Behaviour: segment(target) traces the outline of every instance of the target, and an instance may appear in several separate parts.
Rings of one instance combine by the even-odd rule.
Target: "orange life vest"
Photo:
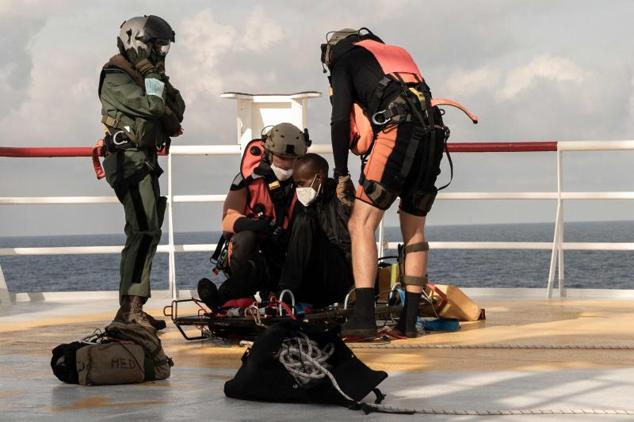
[[[424,80],[421,72],[409,53],[404,49],[397,46],[384,44],[370,39],[366,39],[355,43],[354,45],[365,49],[370,52],[377,61],[385,75],[394,77],[408,84],[422,83]],[[357,155],[362,155],[367,153],[371,147],[374,140],[373,128],[366,110],[356,102],[351,110],[350,121],[351,126],[350,133],[350,150]],[[448,99],[431,99],[431,106],[446,105],[458,108],[466,114],[476,124],[479,119],[458,102]]]
[[[292,217],[297,199],[296,194],[294,193],[289,205],[288,209],[283,217],[283,221],[279,222],[276,209],[272,196],[276,194],[277,189],[283,189],[277,179],[267,182],[266,177],[260,176],[254,174],[255,169],[259,166],[265,153],[264,142],[258,138],[248,143],[245,149],[241,162],[240,170],[243,178],[245,180],[248,192],[247,203],[244,214],[248,217],[252,218],[267,217],[271,218],[278,222],[284,229],[288,228]]]

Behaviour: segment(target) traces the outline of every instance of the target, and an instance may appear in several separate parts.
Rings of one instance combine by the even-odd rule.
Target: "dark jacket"
[[[319,196],[315,204],[311,204],[308,208],[314,207],[319,225],[329,240],[331,244],[336,245],[345,255],[347,260],[351,262],[351,243],[350,236],[347,225],[350,217],[350,209],[344,205],[336,198],[336,180],[328,178],[323,186]]]

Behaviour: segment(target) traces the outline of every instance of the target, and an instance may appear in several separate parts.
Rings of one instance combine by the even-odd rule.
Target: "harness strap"
[[[424,102],[429,125],[430,125],[431,129],[430,145],[428,151],[428,157],[424,181],[426,187],[433,176],[431,170],[434,163],[436,150],[436,133],[435,126],[434,111],[431,104],[431,96],[429,93],[429,89],[425,86],[427,88],[426,91],[429,94],[425,96],[425,102]]]
[[[137,144],[137,139],[136,135],[123,125],[119,120],[112,117],[106,114],[102,116],[101,122],[105,125],[113,137],[117,134],[112,132],[111,128],[118,129],[118,131],[123,131],[128,139]]]
[[[448,183],[437,189],[439,191],[449,186],[453,180],[454,174],[454,170],[453,161],[450,155],[448,148],[449,129],[445,125],[440,126],[435,124],[435,120],[433,107],[433,100],[431,100],[431,95],[427,87],[424,91],[426,95],[424,97],[425,110],[429,120],[426,122],[416,106],[407,95],[404,98],[410,106],[413,113],[424,127],[428,125],[429,130],[431,134],[430,144],[428,153],[426,170],[431,169],[435,159],[435,155],[437,130],[443,130],[444,134],[443,145],[443,149],[449,162],[450,170],[450,179]],[[424,176],[424,185],[428,186],[433,175],[430,171],[421,171],[417,183],[417,185]]]
[[[287,187],[283,188],[278,180],[272,174],[268,174],[265,178],[267,188],[275,209],[275,218],[276,222],[279,226],[283,226],[284,220],[288,215],[292,199],[292,195],[287,195]]]
[[[370,116],[377,112],[382,100],[384,96],[385,91],[389,84],[393,79],[386,75],[378,82],[378,83],[374,90],[368,105],[368,113]]]
[[[421,276],[417,276],[403,275],[401,282],[401,284],[406,285],[414,285],[424,287],[427,285],[428,281],[428,277],[427,275]]]
[[[216,261],[217,261],[222,251],[227,239],[226,238],[223,233],[218,241],[216,248],[214,252],[211,257],[211,260]]]
[[[99,139],[96,143],[91,152],[92,158],[93,167],[97,178],[99,180],[105,177],[105,172],[100,162],[99,157],[104,155],[104,149],[105,145],[103,139]]]
[[[450,180],[446,184],[441,187],[437,189],[438,191],[442,190],[446,188],[452,183],[454,176],[454,170],[453,161],[450,154],[448,147],[449,129],[448,131],[448,127],[445,132],[444,147],[444,151],[447,157],[449,163],[450,171]]]
[[[424,252],[429,250],[429,243],[425,241],[403,246],[399,245],[399,257],[400,281],[402,285],[414,285],[423,287],[427,285],[428,281],[428,277],[426,273],[424,276],[413,276],[404,274],[406,258],[409,253],[420,252]]]
[[[404,183],[411,170],[418,147],[420,142],[425,134],[425,130],[422,128],[414,125],[412,136],[409,141],[405,155],[398,178],[399,178],[397,184]]]
[[[404,254],[407,255],[408,253],[424,251],[429,251],[429,243],[425,241],[426,242],[421,242],[408,245],[404,247]]]

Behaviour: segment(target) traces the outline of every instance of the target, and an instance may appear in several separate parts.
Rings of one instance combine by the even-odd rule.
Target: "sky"
[[[0,146],[92,146],[101,135],[100,106],[96,93],[100,68],[116,51],[116,36],[123,19],[151,13],[165,18],[176,31],[176,41],[167,58],[167,71],[187,102],[183,136],[173,142],[180,145],[232,144],[236,143],[235,102],[218,97],[222,91],[270,92],[327,91],[328,86],[319,61],[319,47],[329,30],[367,26],[386,41],[407,48],[415,58],[435,96],[457,99],[481,117],[475,126],[456,111],[448,111],[444,119],[453,132],[449,142],[571,140],[633,140],[634,97],[632,1],[476,0],[413,1],[406,0],[364,1],[144,1],[0,0]],[[521,154],[454,154],[455,179],[446,192],[555,191],[555,156],[551,153]],[[0,196],[49,196],[112,195],[105,181],[96,181],[89,158],[37,159],[0,158]],[[124,222],[119,204],[71,206],[0,206],[0,236],[120,233]],[[556,207],[553,201],[438,201],[427,220],[430,225],[497,223],[553,222]],[[571,191],[630,191],[634,180],[631,163],[634,153],[620,152],[564,154],[564,189]],[[177,194],[224,194],[238,169],[238,157],[206,158],[175,157],[174,184]],[[634,213],[632,201],[572,201],[565,204],[566,221],[628,220]],[[176,231],[219,231],[221,204],[177,204],[174,213]],[[309,127],[315,143],[329,143],[329,102],[326,95],[309,102]],[[387,225],[397,224],[394,209],[387,216]],[[351,156],[349,167],[358,173],[357,157]],[[447,182],[448,170],[445,162],[439,183]]]

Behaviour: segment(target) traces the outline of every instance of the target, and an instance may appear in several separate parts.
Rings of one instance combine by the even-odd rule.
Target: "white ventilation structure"
[[[254,94],[235,92],[225,92],[220,95],[221,98],[235,99],[237,107],[237,143],[241,145],[241,150],[253,139],[259,138],[264,127],[284,122],[291,123],[301,129],[308,128],[307,118],[308,104],[308,99],[321,97],[321,93],[314,91],[286,94]]]

